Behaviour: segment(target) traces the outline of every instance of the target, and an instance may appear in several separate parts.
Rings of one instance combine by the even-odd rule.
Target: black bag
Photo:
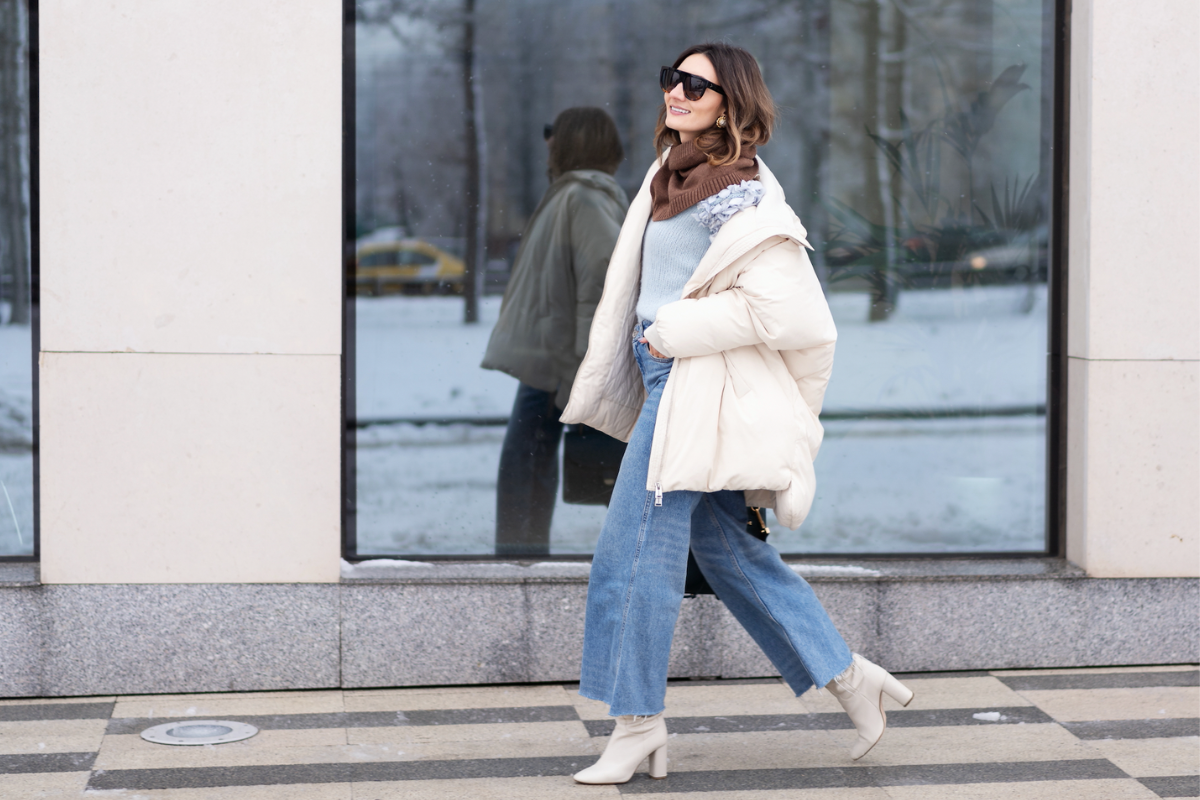
[[[585,425],[568,425],[564,437],[563,462],[563,502],[573,504],[607,505],[610,500],[626,447],[626,443]]]
[[[686,596],[694,596],[702,594],[716,594],[701,571],[690,548],[689,550],[684,592]],[[762,541],[766,540],[770,532],[764,521],[760,508],[754,507],[747,507],[747,533]]]

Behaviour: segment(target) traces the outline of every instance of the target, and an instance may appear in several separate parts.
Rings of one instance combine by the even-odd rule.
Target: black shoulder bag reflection
[[[625,443],[586,425],[576,424],[567,426],[564,436],[562,482],[563,502],[573,504],[607,505],[610,500],[626,447]]]
[[[704,594],[716,594],[701,571],[693,553],[689,550],[684,592],[686,596],[694,596]],[[761,541],[765,541],[770,532],[764,521],[760,507],[747,507],[747,520],[746,529],[748,534],[753,536]]]

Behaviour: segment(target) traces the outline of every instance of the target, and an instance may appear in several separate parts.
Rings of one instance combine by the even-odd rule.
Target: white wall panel
[[[1200,413],[1200,363],[1160,361],[1095,361],[1069,360],[1071,417],[1068,432],[1070,451],[1068,526],[1069,556],[1096,577],[1200,577]]]
[[[192,0],[188,2],[45,0],[40,4],[40,30],[42,349],[66,351],[330,354],[340,352],[341,3],[336,0]]]
[[[1070,282],[1071,303],[1069,349],[1072,356],[1096,359],[1200,359],[1200,238],[1200,47],[1200,6],[1193,0],[1171,0],[1150,4],[1082,1],[1074,3],[1072,30]]]
[[[1148,5],[1077,0],[1073,5],[1070,109],[1069,330],[1067,556],[1093,575],[1117,577],[1200,576],[1200,400],[1200,262],[1196,256],[1200,222],[1200,50],[1200,9],[1193,0],[1174,0]]]
[[[48,583],[108,583],[337,582],[340,541],[339,357],[43,353],[41,369],[41,448],[42,580]]]

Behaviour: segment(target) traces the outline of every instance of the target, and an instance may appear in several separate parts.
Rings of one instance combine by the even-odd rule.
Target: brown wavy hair
[[[768,143],[775,121],[775,105],[754,57],[745,49],[718,42],[708,42],[687,48],[675,60],[672,67],[677,68],[689,55],[704,54],[714,66],[718,85],[724,90],[727,121],[725,128],[713,127],[699,134],[694,141],[698,149],[706,154],[711,165],[721,166],[735,162],[741,157],[742,148],[749,145],[760,146]],[[666,126],[666,104],[660,106],[654,141],[656,151],[660,156],[665,148],[680,143],[679,133]]]
[[[553,136],[550,146],[549,163],[551,180],[555,179],[567,171],[589,169],[614,173],[625,156],[615,123],[603,109],[592,107],[573,107],[562,111],[556,118],[552,126]]]

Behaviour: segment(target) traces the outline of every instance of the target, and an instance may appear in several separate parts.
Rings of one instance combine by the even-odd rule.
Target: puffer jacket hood
[[[577,369],[587,348],[588,332],[603,288],[608,261],[614,247],[628,203],[624,192],[611,175],[598,170],[576,170],[563,173],[547,190],[529,222],[516,257],[499,316],[481,366],[505,372],[532,387],[555,394],[557,407],[565,407]]]
[[[797,527],[807,515],[816,489],[812,465],[824,433],[817,418],[831,371],[836,330],[821,288],[807,256],[806,230],[787,203],[781,186],[760,158],[757,163],[765,194],[757,206],[738,212],[722,227],[676,302],[662,306],[646,337],[656,349],[675,359],[658,410],[646,490],[746,491],[748,504],[773,507],[782,525]],[[587,424],[623,440],[629,438],[646,395],[628,341],[633,326],[641,267],[641,242],[650,212],[649,182],[659,166],[656,162],[632,203],[610,262],[603,296],[595,315],[587,354],[580,366],[563,422]]]

